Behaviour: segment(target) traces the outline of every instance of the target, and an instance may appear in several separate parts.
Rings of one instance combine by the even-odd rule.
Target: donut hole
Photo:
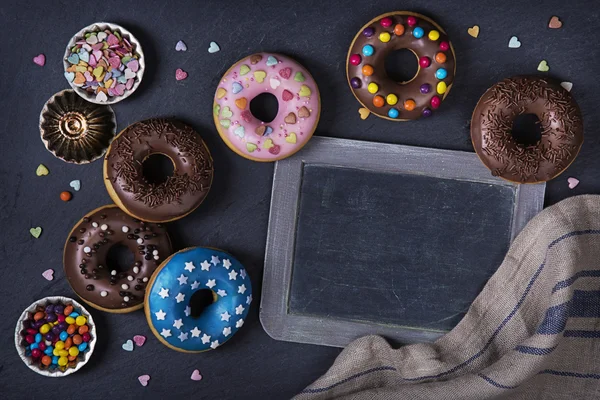
[[[263,122],[266,123],[272,122],[278,114],[278,101],[276,96],[270,93],[265,92],[260,94],[253,98],[250,102],[250,111],[254,117]]]
[[[124,272],[128,270],[133,266],[134,262],[134,255],[132,251],[126,246],[121,244],[114,244],[108,251],[106,257],[107,269],[108,267],[109,271],[115,270],[119,273]]]
[[[542,132],[541,124],[538,116],[535,114],[528,113],[530,114],[522,114],[517,116],[513,121],[511,134],[514,141],[520,145],[525,147],[535,145],[541,140]]]
[[[191,309],[190,316],[193,318],[198,318],[203,313],[204,309],[216,301],[216,295],[213,290],[207,289],[201,289],[194,292],[190,298],[188,305]]]
[[[413,79],[414,79],[418,72],[418,60],[416,54],[411,49],[402,48],[391,52],[384,58],[384,68],[387,75],[390,79],[398,83],[403,84],[407,83]]]
[[[173,160],[169,157],[160,153],[155,153],[148,156],[142,163],[142,173],[147,182],[151,184],[160,184],[168,180],[169,177],[173,176],[175,168]]]

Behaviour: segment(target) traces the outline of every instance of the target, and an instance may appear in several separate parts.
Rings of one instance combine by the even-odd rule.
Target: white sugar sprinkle
[[[126,290],[130,287],[126,284],[122,284],[121,287],[123,290]]]
[[[98,226],[98,223],[96,222],[92,222],[92,226],[95,228],[99,227]]]
[[[108,225],[107,224],[103,224],[100,228],[102,229],[100,230],[106,231],[108,229]]]
[[[153,255],[158,255],[159,254],[158,250],[154,250],[153,253]]]
[[[125,301],[123,302],[128,302],[130,300],[128,296],[124,296],[123,300]]]
[[[143,244],[144,240],[142,238],[138,238],[137,241],[138,244]]]
[[[112,270],[111,272],[111,276],[112,274],[113,276],[117,274],[117,271],[116,270]]]
[[[129,227],[125,226],[122,227],[122,232],[126,233],[129,232]]]
[[[100,293],[102,297],[106,297],[108,294],[108,292],[106,291],[101,291],[101,293]]]
[[[126,278],[130,281],[133,281],[134,279],[134,277],[130,275]]]
[[[147,276],[146,278],[145,276],[143,279],[143,282],[147,282],[148,280]]]
[[[135,266],[134,268],[133,266],[133,271],[135,274],[139,273],[139,267]]]
[[[157,255],[155,255],[154,258],[155,260],[159,260],[160,257]]]
[[[91,248],[89,246],[85,246],[87,247],[83,247],[85,248],[83,249],[85,253],[89,253],[91,252]]]

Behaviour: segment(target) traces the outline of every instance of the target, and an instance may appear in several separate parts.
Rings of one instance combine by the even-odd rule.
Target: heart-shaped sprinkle
[[[517,36],[512,36],[510,40],[509,41],[508,47],[511,48],[519,48],[521,47],[521,43],[518,39]]]
[[[275,90],[276,89],[280,86],[281,82],[278,78],[271,78],[269,82],[271,88]]]
[[[242,97],[235,100],[235,104],[240,110],[244,110],[246,108],[247,104],[247,99],[244,97]]]
[[[234,134],[241,138],[243,138],[245,135],[245,130],[244,126],[239,125],[234,131]]]
[[[264,136],[269,136],[273,131],[273,129],[269,126],[267,126],[265,132],[264,131]]]
[[[114,87],[114,93],[117,95],[121,96],[123,95],[126,88],[126,85],[123,84],[119,84]]]
[[[570,177],[566,180],[568,181],[568,185],[569,189],[573,189],[578,185],[580,181],[577,179],[573,177]]]
[[[36,175],[39,176],[44,176],[49,174],[49,171],[45,165],[41,164],[37,167],[36,171]]]
[[[100,102],[104,102],[107,101],[108,98],[106,94],[102,91],[100,91],[96,96],[96,101]]]
[[[282,91],[282,99],[285,101],[289,101],[293,99],[294,97],[292,93],[286,89]]]
[[[264,125],[260,125],[255,129],[255,133],[260,136],[263,136],[265,134],[266,128]]]
[[[118,68],[121,63],[121,62],[120,58],[117,56],[114,57],[110,57],[108,60],[110,66],[114,69],[118,69]]]
[[[42,273],[42,275],[46,280],[51,281],[54,279],[54,270],[52,269],[48,269]]]
[[[187,51],[187,47],[186,45],[183,41],[179,40],[176,45],[175,49],[177,50],[175,51]]]
[[[296,72],[294,76],[294,80],[298,82],[304,82],[305,80],[305,78],[302,72]]]
[[[80,180],[74,180],[69,183],[69,186],[75,190],[75,191],[79,191],[81,187],[81,183]]]
[[[564,81],[566,82],[561,82],[561,84],[560,85],[566,90],[570,92],[573,86],[573,84],[572,82],[568,82]]]
[[[562,27],[562,23],[559,18],[560,17],[554,16],[552,16],[549,22],[549,28],[554,29],[558,29]]]
[[[129,90],[133,87],[134,81],[134,79],[132,78],[130,79],[128,79],[126,83],[126,89]]]
[[[251,64],[254,65],[261,61],[262,60],[262,56],[258,54],[255,54],[251,56],[250,59]]]
[[[268,150],[271,154],[275,155],[279,154],[281,147],[280,145],[275,145]]]
[[[136,72],[139,70],[139,61],[136,59],[132,59],[127,65],[127,66],[131,71]]]
[[[103,52],[99,50],[95,50],[94,52],[93,50],[93,56],[95,59],[96,60],[101,60],[102,63],[105,64],[105,62],[106,61],[102,60],[103,56]],[[120,65],[117,65],[117,69],[119,66]]]
[[[73,81],[75,77],[75,73],[73,72],[65,72],[64,75],[68,82],[73,82]]]
[[[220,99],[224,97],[226,95],[227,91],[226,89],[222,88],[218,88],[216,94],[218,99]]]
[[[278,60],[273,56],[268,56],[266,63],[267,66],[273,66],[277,64],[278,62]]]
[[[480,32],[480,29],[478,25],[474,25],[473,27],[468,28],[468,30],[467,30],[469,35],[475,38],[477,38]]]
[[[87,82],[90,82],[94,80],[94,79],[92,75],[89,71],[86,71],[84,74],[84,76]],[[111,82],[112,84],[112,80],[108,80]],[[109,85],[110,87],[110,84]]]
[[[284,118],[284,122],[285,122],[288,124],[294,124],[297,122],[297,118],[295,114],[292,112],[291,112]]]
[[[300,90],[299,92],[299,96],[304,97],[308,97],[311,95],[311,91],[309,87],[305,85],[302,85]]]
[[[298,116],[301,118],[306,118],[310,117],[310,112],[307,107],[303,106],[298,110]]]
[[[133,338],[133,342],[139,347],[143,346],[146,340],[146,337],[142,335],[135,335]]]
[[[283,78],[287,80],[288,79],[291,77],[291,72],[292,72],[291,68],[287,67],[285,68],[284,68],[279,71],[279,75]]]
[[[229,128],[231,124],[231,121],[228,119],[223,119],[225,120],[220,120],[220,124],[225,128]]]
[[[220,51],[220,48],[217,43],[213,41],[212,43],[211,41],[208,50],[208,52],[212,54],[212,53],[216,53],[216,52]]]
[[[202,375],[201,375],[199,370],[197,369],[193,371],[191,376],[191,380],[195,381],[199,381],[202,380]]]
[[[272,139],[266,139],[264,142],[262,147],[265,149],[269,149],[274,146]]]
[[[129,352],[133,351],[134,347],[133,341],[130,339],[123,343],[122,345],[122,349]]]
[[[80,59],[80,60],[85,62],[88,63],[90,59],[90,55],[89,52],[83,49],[82,48],[78,54]]]
[[[119,43],[119,39],[113,34],[111,32],[106,39],[106,40],[109,45],[110,46],[115,45]],[[90,44],[92,44],[91,42]]]
[[[266,77],[266,73],[264,71],[260,70],[261,71],[255,71],[253,75],[258,83],[262,83]]]
[[[35,239],[39,238],[42,232],[42,228],[40,227],[36,227],[34,228],[30,228],[30,233]]]
[[[40,66],[44,66],[46,61],[46,58],[44,54],[39,54],[33,58],[33,62],[38,65]]]
[[[147,375],[142,375],[138,377],[138,380],[143,387],[147,386],[150,379],[150,376],[146,374]]]
[[[91,45],[98,43],[98,39],[96,34],[93,34],[86,38],[86,42]]]
[[[359,110],[360,117],[363,121],[364,120],[370,115],[370,111],[366,108],[359,108],[358,112]]]
[[[241,113],[241,115],[242,119],[246,122],[251,122],[252,120],[252,114],[247,110],[246,110]]]
[[[83,85],[86,81],[86,79],[82,72],[76,72],[75,74],[75,78],[73,82],[74,84],[79,85]]]
[[[77,53],[72,53],[67,59],[68,62],[75,65],[79,63],[79,57]]]
[[[99,66],[93,69],[93,75],[97,78],[98,78],[103,75],[104,69],[102,66]]]
[[[548,65],[546,60],[542,60],[539,64],[537,68],[538,71],[543,72],[548,72],[550,68]]]
[[[98,32],[97,35],[97,39],[100,41],[102,41],[107,38],[107,34],[104,32]]]
[[[243,90],[243,86],[238,82],[233,82],[232,85],[232,92],[233,94],[237,94],[241,92]]]
[[[230,118],[233,116],[233,112],[231,110],[229,106],[226,106],[222,109],[221,116],[225,118]]]
[[[128,67],[126,70],[125,68],[124,75],[125,79],[127,79],[134,78],[136,75],[137,74],[130,69]],[[179,69],[176,71],[176,76],[177,78],[177,71],[179,71],[184,72],[183,70]],[[185,73],[185,77],[183,78],[182,79],[186,79],[184,78],[187,77],[187,73]],[[178,79],[178,80],[182,80],[180,79]]]
[[[216,116],[218,116],[220,111],[220,105],[216,104],[215,104],[213,108],[213,114]]]
[[[239,72],[241,76],[243,76],[250,72],[250,67],[245,64],[243,64],[240,68],[240,72]]]
[[[180,81],[185,79],[188,77],[188,73],[181,69],[181,68],[177,68],[175,76],[177,81]],[[126,75],[125,75],[127,78],[127,71],[126,69]]]
[[[253,152],[257,149],[257,145],[256,144],[247,142],[246,145],[246,149],[247,147],[248,152],[252,153]]]
[[[287,136],[285,140],[289,143],[294,144],[297,142],[297,135],[293,132]]]

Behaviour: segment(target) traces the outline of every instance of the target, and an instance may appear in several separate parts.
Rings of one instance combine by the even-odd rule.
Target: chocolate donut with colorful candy
[[[317,126],[320,115],[320,96],[316,82],[304,67],[290,58],[279,54],[257,53],[242,59],[233,65],[223,76],[216,91],[213,106],[214,121],[221,137],[231,150],[244,157],[256,161],[276,161],[290,156],[300,150],[312,136]],[[250,103],[261,93],[270,93],[276,97],[278,104],[277,116],[270,122],[261,121],[253,115],[250,109]]]
[[[429,116],[439,107],[448,94],[452,86],[456,70],[455,54],[452,45],[443,29],[431,19],[419,14],[403,11],[380,15],[365,25],[355,37],[350,47],[347,58],[347,76],[350,87],[357,100],[373,114],[386,119],[397,121],[412,120]],[[387,57],[393,52],[400,49],[407,49],[413,52],[417,59],[418,67],[416,75],[407,82],[396,82],[387,75],[384,64]]]
[[[231,338],[243,325],[252,301],[252,289],[250,279],[241,263],[230,255],[222,251],[210,248],[195,247],[182,250],[176,253],[163,262],[151,278],[146,292],[145,309],[146,316],[152,331],[161,342],[172,349],[183,352],[199,352],[215,349]]]
[[[77,223],[71,231],[64,247],[63,260],[65,274],[69,283],[77,295],[93,307],[105,311],[116,313],[126,313],[142,308],[145,290],[151,275],[164,259],[171,255],[172,250],[170,240],[164,227],[159,224],[146,223],[130,216],[113,204],[92,211]],[[133,255],[132,264],[123,269],[110,263],[119,260],[112,260],[110,253],[116,249],[126,247]]]

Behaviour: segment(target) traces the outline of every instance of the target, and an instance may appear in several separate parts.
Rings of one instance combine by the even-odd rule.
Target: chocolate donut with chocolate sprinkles
[[[104,181],[109,194],[113,200],[123,211],[138,219],[151,222],[166,222],[180,219],[195,210],[204,200],[208,193],[213,180],[213,162],[209,151],[202,139],[193,128],[177,120],[159,119],[150,119],[132,124],[121,132],[113,141],[106,154],[104,162]],[[157,154],[168,157],[173,165],[173,173],[163,181],[157,182],[148,179],[144,172],[144,163],[152,156]]]
[[[480,159],[491,171],[493,175],[518,183],[536,183],[548,181],[563,172],[575,159],[583,142],[583,123],[580,110],[570,93],[557,82],[544,78],[532,76],[519,76],[504,80],[494,85],[484,93],[474,110],[471,123],[471,138],[476,152]],[[521,143],[513,137],[513,124],[516,118],[526,114],[533,114],[539,122],[540,138],[534,143]]]

